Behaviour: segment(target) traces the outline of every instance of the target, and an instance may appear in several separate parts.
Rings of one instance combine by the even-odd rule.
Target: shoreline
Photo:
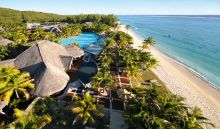
[[[179,60],[174,57],[173,57],[162,51],[158,48],[154,46],[149,46],[154,48],[163,55],[167,56],[170,59],[174,62],[180,65],[186,69],[188,71],[192,73],[196,76],[202,80],[206,83],[208,84],[215,89],[219,91],[220,94],[220,86],[218,89],[218,86],[212,82],[208,80],[205,76],[195,69],[191,67],[183,62]],[[136,37],[137,40],[138,38],[138,42],[142,42],[144,39],[143,37],[139,35],[137,31],[132,29],[128,29],[130,30],[128,32]],[[139,47],[136,47],[136,49],[139,49]],[[141,45],[141,43],[137,43],[140,45]],[[124,26],[125,28],[125,25],[121,25]]]
[[[187,99],[183,102],[190,107],[194,107],[196,106],[200,107],[203,113],[207,118],[211,120],[211,122],[215,124],[216,128],[220,128],[220,100],[217,99],[220,98],[220,94],[219,89],[216,88],[207,82],[206,79],[196,74],[199,74],[189,68],[183,63],[170,57],[166,54],[162,52],[155,47],[150,47],[150,51],[155,58],[159,61],[159,66],[153,69],[152,70],[161,81],[163,81],[167,88],[173,93],[181,96]],[[137,49],[141,49],[138,47],[141,46],[143,41],[142,37],[138,35],[134,32],[132,30],[128,30],[128,34],[132,36],[134,41],[134,43],[133,47]],[[122,25],[120,29],[122,31],[127,32],[124,25]]]
[[[167,56],[169,59],[185,68],[188,71],[192,73],[199,78],[209,85],[213,88],[219,91],[220,94],[220,88],[218,88],[218,86],[207,79],[205,76],[195,69],[189,66],[183,62],[179,60],[174,57],[173,57],[162,51],[158,48],[154,46],[153,48],[154,48],[163,55]],[[139,35],[138,32],[132,29],[131,29],[129,30],[132,35],[134,35],[134,37],[136,37],[139,41],[143,41],[145,39]],[[140,47],[136,48],[139,49],[139,48]],[[122,26],[124,26],[123,24]],[[150,47],[152,47],[151,45]]]
[[[179,60],[173,57],[172,57],[158,49],[159,48],[154,47],[154,49],[155,49],[162,54],[166,56],[171,60],[177,64],[182,66],[186,70],[190,72],[194,75],[196,76],[203,81],[216,90],[219,91],[220,94],[220,88],[218,88],[215,84],[210,81],[208,81],[208,79],[203,75],[196,70],[185,64]]]

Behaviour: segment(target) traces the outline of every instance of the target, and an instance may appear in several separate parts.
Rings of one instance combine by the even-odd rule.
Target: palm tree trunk
[[[15,90],[16,96],[18,99],[19,97],[17,90]]]

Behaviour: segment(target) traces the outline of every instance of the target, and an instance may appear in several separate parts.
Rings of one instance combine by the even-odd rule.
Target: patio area
[[[127,129],[128,128],[125,122],[125,120],[123,116],[123,112],[118,110],[111,110],[111,111],[110,115],[111,113],[110,120],[110,129]]]
[[[127,74],[124,73],[121,67],[117,68],[118,67],[110,67],[110,71],[111,75],[115,77],[118,83],[116,86],[116,88],[119,88],[130,89],[131,84],[130,81],[129,76],[128,78]]]
[[[77,80],[78,78],[76,75],[77,72],[79,68],[84,62],[81,58],[79,59],[73,60],[73,62],[71,67],[72,68],[68,70],[67,73],[68,74],[70,78],[70,82],[73,82]]]
[[[122,114],[126,107],[126,98],[128,98],[123,96],[130,96],[126,93],[129,93],[130,87],[131,86],[130,79],[127,75],[122,69],[121,67],[117,68],[118,67],[110,67],[110,73],[117,81],[116,86],[110,89],[108,88],[93,88],[92,86],[89,88],[77,88],[73,89],[69,92],[65,98],[69,100],[70,101],[74,101],[74,96],[82,96],[88,91],[91,93],[89,94],[95,98],[96,98],[96,103],[99,104],[103,105],[105,110],[110,113],[109,114],[108,116],[109,120],[109,129],[125,129],[126,125]],[[80,68],[81,64],[82,66],[84,62],[82,59],[74,62],[72,66],[71,70],[68,71],[68,73],[71,78],[71,82],[73,82],[79,79],[77,76],[77,72]],[[125,94],[124,91],[126,91],[126,92]],[[120,90],[120,95],[119,93]]]

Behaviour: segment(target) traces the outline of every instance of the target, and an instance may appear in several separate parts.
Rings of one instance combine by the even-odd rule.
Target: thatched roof
[[[34,95],[39,96],[46,96],[51,95],[64,89],[66,86],[69,80],[69,76],[67,75],[65,71],[61,70],[57,67],[51,64],[41,64],[41,67],[40,65],[39,70],[37,70],[35,75],[34,75],[36,87],[34,91]]]
[[[66,48],[58,44],[49,41],[43,40],[32,46],[17,57],[15,58],[14,62],[14,66],[24,71],[26,71],[30,73],[34,79],[35,84],[36,86],[34,91],[33,94],[37,96],[44,96],[51,95],[64,89],[69,80],[69,76],[66,74],[65,70],[69,68],[72,62],[72,59],[75,58],[74,52],[70,53],[66,49]]]
[[[0,45],[6,46],[10,43],[13,41],[7,40],[9,39],[1,38],[0,36]]]
[[[63,61],[62,58],[65,57],[71,57],[76,58],[79,56],[75,56],[74,52],[71,53],[64,48],[64,47],[60,45],[49,41],[43,40],[44,41],[40,41],[25,51],[16,58],[15,63],[17,66],[16,67],[22,68],[35,64],[42,62],[53,64],[55,66],[61,69],[62,70],[68,69],[69,68],[65,66],[69,66],[71,62],[70,61],[72,60],[67,60]],[[74,51],[77,53],[78,53],[78,51]]]
[[[38,40],[34,41],[31,41],[27,43],[31,46],[36,44],[40,41]]]
[[[8,60],[0,61],[0,66],[6,66],[11,65],[9,66],[14,66],[14,60],[16,59],[10,59]]]
[[[72,53],[70,54],[76,58],[79,57],[82,57],[84,55],[84,51],[80,48],[74,45],[68,45],[67,47],[66,45],[66,50],[70,53]]]

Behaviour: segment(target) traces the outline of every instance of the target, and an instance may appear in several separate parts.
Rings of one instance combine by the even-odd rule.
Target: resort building
[[[30,30],[35,29],[37,27],[39,27],[48,32],[54,32],[56,34],[62,34],[63,33],[61,29],[59,28],[60,24],[52,25],[48,24],[42,25],[38,23],[27,23],[26,28]]]
[[[52,32],[56,34],[62,34],[63,33],[61,29],[57,26],[54,26],[50,27],[44,31]]]
[[[41,23],[27,23],[26,26],[27,29],[33,29],[41,25],[39,24]]]
[[[14,59],[4,61],[0,62],[0,66],[3,65],[12,65],[20,70],[29,72],[34,79],[35,86],[35,90],[33,91],[33,95],[40,96],[45,96],[52,95],[64,89],[69,81],[71,79],[65,71],[69,70],[74,60],[78,58],[80,58],[84,55],[84,51],[77,47],[72,45],[73,46],[64,47],[58,44],[49,41],[43,40],[38,42],[25,51]]]
[[[93,24],[93,22],[86,22],[85,21],[84,26],[92,26]]]

